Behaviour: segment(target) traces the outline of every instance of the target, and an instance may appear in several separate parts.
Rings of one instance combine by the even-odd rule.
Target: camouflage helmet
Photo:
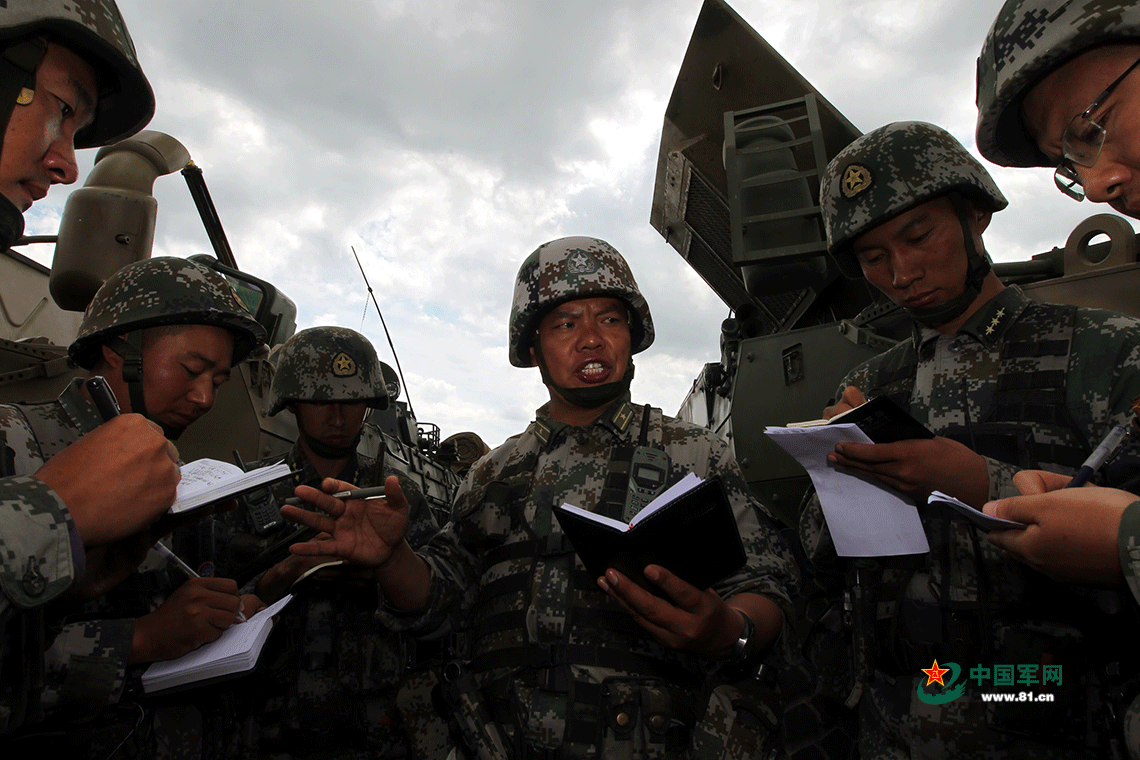
[[[68,46],[87,60],[95,69],[100,89],[93,122],[75,136],[75,147],[80,148],[93,147],[117,142],[141,130],[152,117],[155,109],[154,95],[139,63],[133,43],[114,0],[7,0],[0,12],[0,45],[6,47],[18,39],[45,35]]]
[[[203,324],[225,328],[234,334],[234,365],[265,340],[266,330],[249,312],[227,280],[212,269],[188,260],[174,257],[157,257],[135,262],[116,271],[95,294],[84,315],[77,338],[69,347],[69,355],[76,364],[90,370],[101,356],[101,347],[119,335],[151,327],[182,324]]]
[[[320,326],[302,330],[289,339],[280,349],[277,366],[272,382],[270,415],[275,415],[292,402],[367,402],[371,408],[384,409],[388,408],[388,396],[384,377],[376,351],[366,337],[350,329],[332,326]]]
[[[546,314],[561,303],[582,298],[613,297],[623,300],[630,310],[631,353],[635,354],[648,348],[654,340],[654,330],[649,307],[639,290],[630,268],[619,252],[603,240],[587,237],[566,237],[542,245],[527,257],[517,274],[509,325],[509,352],[511,364],[517,367],[532,367],[530,351],[538,324]]]
[[[892,123],[861,136],[845,148],[830,162],[822,179],[820,194],[828,247],[843,272],[850,277],[861,277],[861,270],[850,249],[854,238],[872,228],[923,202],[956,189],[994,212],[1009,204],[986,170],[950,133],[932,124],[911,121]]]
[[[1055,165],[1039,149],[1024,127],[1020,113],[1022,101],[1036,83],[1072,58],[1095,46],[1140,40],[1140,4],[1117,0],[1006,0],[986,38],[977,62],[977,107],[976,141],[981,155],[999,165],[1023,167]]]

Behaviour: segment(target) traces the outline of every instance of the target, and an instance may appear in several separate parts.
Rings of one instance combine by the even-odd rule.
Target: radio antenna
[[[381,310],[379,306],[373,290],[368,280],[359,257],[356,252],[354,246],[350,246],[361,273],[369,294],[379,316],[399,374],[401,383],[404,390],[404,396],[407,401],[410,413],[414,419],[416,417],[410,396],[409,388],[403,374],[397,354]]]

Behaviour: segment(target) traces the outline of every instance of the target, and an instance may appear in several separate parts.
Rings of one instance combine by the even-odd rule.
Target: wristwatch
[[[744,626],[740,636],[733,645],[733,654],[736,660],[745,660],[750,656],[754,639],[755,639],[756,629],[754,624],[750,617],[741,610],[737,609],[736,610],[744,620]]]

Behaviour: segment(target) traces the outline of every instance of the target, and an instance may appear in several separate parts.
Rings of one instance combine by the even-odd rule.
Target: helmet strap
[[[105,344],[123,359],[121,378],[128,388],[132,412],[140,414],[160,426],[165,437],[172,441],[177,440],[185,430],[185,427],[177,427],[169,425],[153,417],[146,409],[143,384],[142,351],[142,329],[124,336],[115,336]]]
[[[3,149],[3,140],[11,115],[17,104],[28,105],[34,99],[36,71],[46,51],[46,43],[40,36],[17,40],[0,51],[0,153]],[[6,197],[0,196],[0,244],[7,248],[22,236],[24,229],[23,213]]]
[[[989,258],[975,246],[973,233],[969,223],[968,209],[960,192],[955,189],[947,193],[961,227],[968,267],[963,292],[956,297],[942,304],[935,306],[904,310],[915,320],[935,327],[949,322],[967,310],[980,295],[983,282],[991,270]]]
[[[550,375],[538,341],[534,341],[534,352],[540,371],[543,383],[554,390],[565,400],[573,406],[586,409],[594,409],[607,405],[628,392],[635,373],[634,363],[631,356],[624,376],[619,381],[578,388],[568,388],[555,384]]]

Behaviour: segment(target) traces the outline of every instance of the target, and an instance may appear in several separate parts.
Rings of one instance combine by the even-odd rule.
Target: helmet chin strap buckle
[[[168,440],[174,441],[178,439],[186,428],[172,426],[154,417],[146,410],[143,381],[141,345],[134,345],[136,341],[141,344],[141,331],[137,331],[125,339],[121,336],[116,336],[105,344],[123,359],[121,376],[128,389],[132,412],[140,414],[159,426]]]

